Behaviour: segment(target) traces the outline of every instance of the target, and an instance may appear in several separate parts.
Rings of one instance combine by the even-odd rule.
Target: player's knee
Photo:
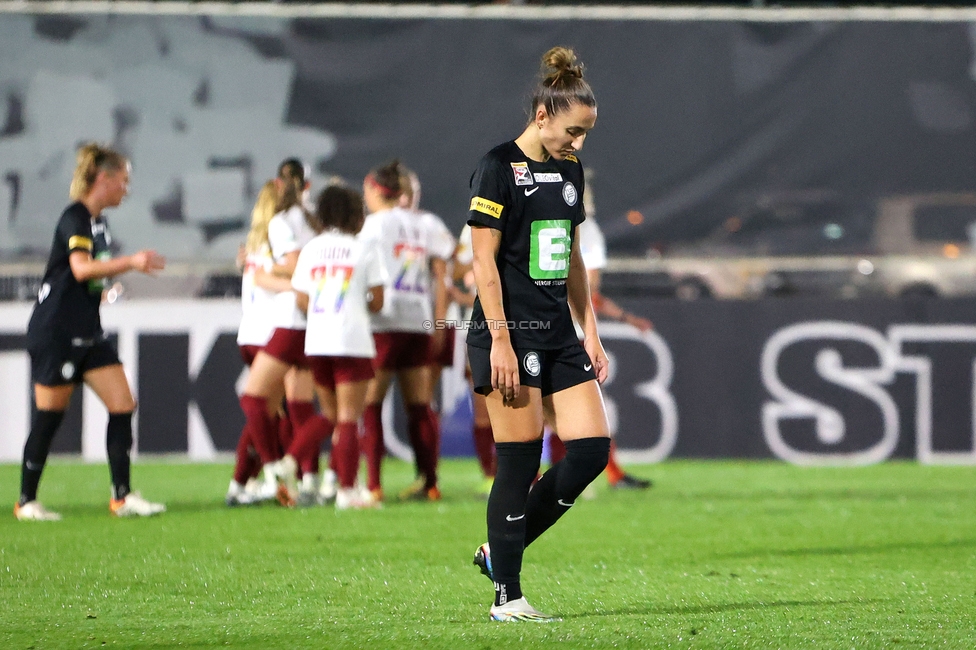
[[[572,468],[575,480],[582,484],[581,490],[596,478],[605,468],[609,459],[610,437],[592,437],[565,441],[566,455],[565,460]]]

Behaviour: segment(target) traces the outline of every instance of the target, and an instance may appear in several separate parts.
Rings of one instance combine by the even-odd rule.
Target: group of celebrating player
[[[438,501],[437,472],[440,424],[431,404],[440,365],[450,365],[454,345],[442,328],[431,334],[432,322],[444,320],[447,303],[446,273],[456,247],[452,235],[436,216],[418,210],[419,186],[415,175],[395,161],[368,173],[361,193],[340,183],[328,185],[308,209],[303,198],[308,186],[301,163],[291,158],[280,165],[278,177],[264,187],[253,212],[251,232],[243,255],[242,318],[238,342],[250,370],[241,403],[247,421],[238,446],[235,473],[226,497],[228,505],[242,505],[277,497],[284,505],[310,505],[335,499],[336,508],[369,508],[382,503],[381,466],[385,450],[380,408],[394,376],[398,379],[407,413],[409,438],[416,460],[418,479],[401,497]],[[330,468],[320,480],[319,459],[321,444],[331,436]],[[367,481],[357,482],[361,455],[366,459]]]
[[[604,257],[601,236],[590,249],[591,268],[587,274],[584,235],[599,232],[586,220],[583,167],[575,155],[597,120],[596,100],[571,50],[555,47],[543,56],[543,75],[532,98],[530,120],[521,135],[485,154],[471,180],[472,197],[460,247],[438,218],[419,210],[419,182],[396,161],[370,171],[360,191],[339,183],[329,185],[311,203],[302,162],[287,159],[259,194],[241,263],[243,268],[243,314],[238,341],[250,370],[240,403],[246,418],[226,502],[237,506],[275,497],[287,505],[322,503],[334,495],[336,508],[374,508],[383,501],[380,470],[385,449],[380,408],[394,375],[401,388],[419,478],[402,497],[438,501],[439,422],[430,405],[440,368],[450,362],[454,346],[448,330],[431,324],[444,322],[449,296],[470,308],[467,349],[475,406],[475,445],[483,471],[492,481],[487,508],[488,542],[478,547],[473,561],[495,586],[491,620],[547,622],[554,619],[532,608],[521,593],[520,576],[524,549],[557,521],[601,472],[624,487],[647,487],[650,483],[625,475],[615,463],[604,402],[598,385],[608,377],[608,359],[597,333],[596,311],[646,329],[650,323],[593,294]],[[166,262],[151,249],[111,259],[111,237],[101,211],[119,204],[127,192],[129,164],[120,153],[91,143],[80,150],[69,205],[58,223],[47,268],[27,332],[36,406],[24,452],[20,497],[13,511],[20,520],[59,520],[36,499],[41,472],[75,386],[84,381],[109,409],[107,448],[112,481],[111,512],[118,516],[149,516],[166,510],[130,489],[131,418],[135,402],[115,349],[100,327],[99,308],[106,279],[131,270],[155,274]],[[543,432],[547,427],[557,435],[551,467],[540,476]],[[319,452],[326,437],[333,443],[326,480],[320,480]],[[361,454],[367,461],[366,483],[357,482]]]

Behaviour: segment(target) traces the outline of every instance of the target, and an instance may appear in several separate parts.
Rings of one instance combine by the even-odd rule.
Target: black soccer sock
[[[130,493],[130,453],[132,445],[132,428],[131,423],[132,413],[110,414],[107,429],[107,451],[111,475],[113,498],[117,500],[123,499]]]
[[[36,499],[38,486],[50,449],[54,437],[64,417],[64,411],[35,410],[32,419],[31,430],[24,448],[20,497],[18,502],[21,506]]]
[[[529,442],[496,443],[497,461],[497,472],[488,501],[487,512],[488,537],[490,548],[492,568],[492,577],[496,584],[495,605],[522,597],[519,583],[526,530],[525,504],[529,489],[538,472],[542,449],[542,440]]]
[[[548,529],[568,510],[583,491],[605,468],[608,460],[610,444],[610,438],[597,437],[565,441],[566,455],[564,459],[549,469],[531,489],[525,505],[526,520],[525,546],[529,545]],[[494,562],[494,548],[491,555]]]

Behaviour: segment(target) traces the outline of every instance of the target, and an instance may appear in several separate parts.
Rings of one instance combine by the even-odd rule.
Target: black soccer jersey
[[[99,307],[106,280],[100,279],[78,282],[70,269],[69,256],[74,251],[88,251],[94,259],[107,259],[111,257],[110,247],[111,239],[105,219],[101,216],[93,219],[84,204],[77,202],[70,205],[62,214],[55,232],[52,248],[40,291],[28,327],[28,337],[52,337],[91,340],[102,336],[99,313]]]
[[[482,159],[471,181],[472,194],[468,224],[500,229],[502,236],[497,259],[505,312],[513,347],[525,349],[554,349],[574,345],[577,341],[567,300],[566,284],[575,229],[584,219],[582,196],[584,179],[581,163],[573,155],[562,161],[551,159],[543,163],[533,161],[512,141],[496,147]],[[491,348],[491,334],[486,326],[481,301],[476,299],[467,341],[476,347]]]

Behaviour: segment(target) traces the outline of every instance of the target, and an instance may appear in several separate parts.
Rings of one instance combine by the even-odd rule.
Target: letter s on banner
[[[761,375],[763,383],[775,400],[764,404],[762,412],[763,433],[772,452],[781,459],[800,465],[864,465],[883,461],[893,453],[899,437],[899,417],[896,403],[881,385],[891,383],[895,375],[895,360],[892,348],[884,336],[872,328],[848,322],[820,321],[800,323],[779,330],[766,342],[761,359]],[[883,429],[881,440],[870,448],[855,452],[816,453],[792,448],[784,438],[780,429],[781,419],[815,419],[818,440],[826,445],[837,444],[845,438],[845,423],[843,417],[836,409],[798,393],[786,386],[779,376],[778,367],[780,356],[786,348],[802,341],[850,341],[863,343],[874,349],[882,363],[878,368],[844,368],[840,353],[835,348],[825,348],[816,354],[815,371],[826,381],[861,395],[877,405],[882,417]]]

